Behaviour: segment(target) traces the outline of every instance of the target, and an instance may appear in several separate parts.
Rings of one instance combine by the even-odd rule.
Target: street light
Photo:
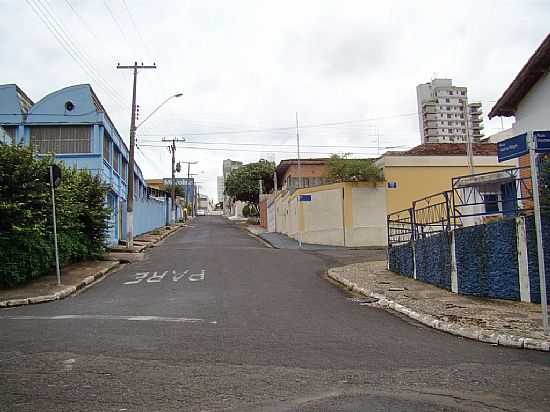
[[[136,80],[134,75],[134,89],[132,105],[132,114],[130,130],[130,145],[128,171],[128,185],[127,208],[127,248],[133,248],[133,218],[134,184],[134,164],[135,138],[136,130],[142,125],[163,106],[171,99],[181,97],[184,93],[178,93],[171,96],[166,99],[160,104],[141,122],[137,126],[135,123],[135,117],[136,107],[135,100]]]
[[[136,130],[152,116],[163,106],[169,101],[174,98],[178,98],[184,95],[182,94],[184,93],[178,93],[171,96],[170,96],[166,99],[153,110],[147,117],[136,126],[135,125],[135,130]]]

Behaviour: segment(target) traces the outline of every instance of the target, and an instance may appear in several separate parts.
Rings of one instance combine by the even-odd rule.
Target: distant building
[[[298,159],[287,159],[280,162],[276,169],[278,187],[284,190],[284,189],[293,190],[301,186],[304,187],[311,187],[321,185],[327,183],[328,180],[327,175],[327,166],[328,158],[320,158],[316,159],[300,159],[300,167],[298,167]]]
[[[463,143],[467,141],[467,129],[473,142],[479,142],[483,136],[482,113],[481,102],[468,103],[467,87],[452,86],[452,79],[433,79],[430,83],[417,85],[417,99],[419,119],[419,127],[423,143]]]
[[[218,202],[223,202],[224,200],[224,192],[225,188],[224,181],[224,176],[218,176],[217,179],[217,196]]]
[[[182,187],[183,197],[186,201],[186,203],[193,204],[194,198],[195,187],[194,178],[185,178],[177,177],[176,180],[176,186]],[[154,179],[147,179],[146,182],[149,187],[155,189],[163,191],[171,187],[172,181],[171,176],[170,178]]]
[[[223,162],[223,171],[224,191],[225,189],[225,182],[230,173],[235,170],[241,167],[243,164],[242,162],[229,159],[225,159]],[[236,208],[232,201],[230,197],[224,195],[223,198],[224,210],[225,214],[231,215],[238,214],[238,210],[242,210],[242,205]]]

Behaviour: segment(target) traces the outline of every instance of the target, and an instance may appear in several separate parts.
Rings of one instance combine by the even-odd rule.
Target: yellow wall
[[[393,181],[397,182],[397,189],[392,189],[386,188],[386,192],[387,210],[388,214],[405,209],[410,208],[413,201],[451,189],[452,185],[452,178],[469,174],[468,166],[385,166],[383,171],[386,182]],[[493,166],[479,166],[475,167],[475,173],[491,172],[510,167],[509,165],[495,165]]]

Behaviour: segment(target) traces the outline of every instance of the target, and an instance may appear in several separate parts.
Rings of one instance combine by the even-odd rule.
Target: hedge
[[[54,262],[52,208],[48,179],[49,169],[52,159],[48,157],[39,158],[34,155],[31,148],[0,143],[0,287],[13,287],[47,274],[51,272]],[[56,206],[58,241],[61,264],[82,260],[98,258],[104,253],[109,224],[110,210],[105,207],[107,189],[98,176],[93,176],[87,171],[65,167],[62,163],[58,163],[62,170],[62,183],[56,190]]]

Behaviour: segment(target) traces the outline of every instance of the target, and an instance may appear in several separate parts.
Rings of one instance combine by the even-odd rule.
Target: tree
[[[378,168],[371,159],[348,159],[347,156],[340,156],[334,153],[327,163],[328,177],[331,181],[337,182],[354,181],[361,181],[378,182],[383,181],[383,177],[381,169]]]
[[[257,206],[259,202],[259,181],[262,181],[263,191],[267,193],[273,189],[274,184],[273,179],[273,175],[275,171],[275,163],[262,159],[258,162],[248,164],[232,171],[227,177],[225,183],[225,194],[236,200],[251,203]]]

